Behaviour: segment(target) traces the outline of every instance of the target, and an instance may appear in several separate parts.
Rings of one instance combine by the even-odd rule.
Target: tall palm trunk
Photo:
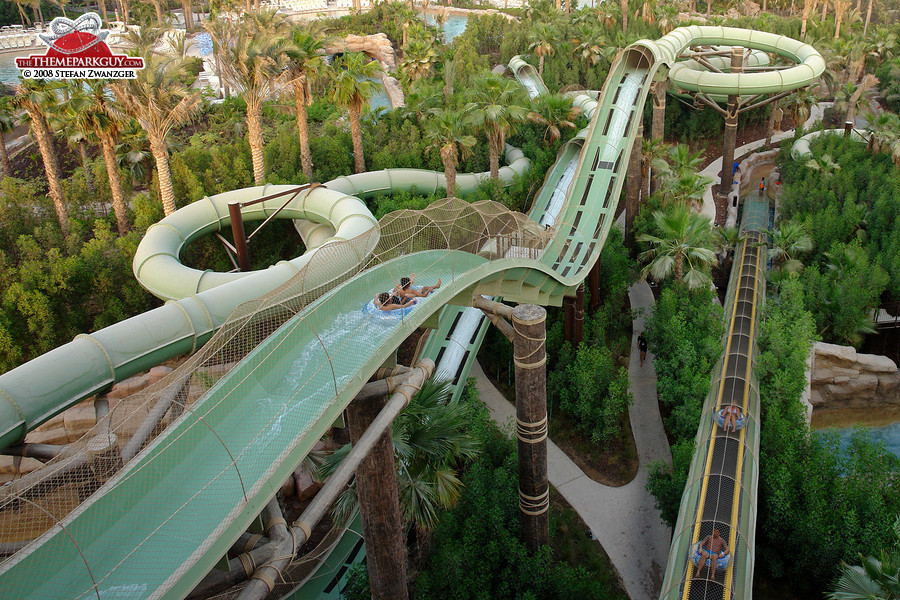
[[[502,132],[496,131],[489,132],[489,153],[490,175],[493,180],[499,180],[499,156],[502,149],[504,148],[505,140]]]
[[[12,171],[8,152],[5,141],[0,136],[0,177],[3,177],[11,175]]]
[[[449,144],[439,150],[444,168],[446,183],[447,197],[455,197],[455,192],[456,168],[457,164],[456,158],[458,150],[455,144]]]
[[[295,81],[293,85],[294,87],[295,105],[297,114],[297,127],[299,139],[302,169],[308,180],[312,182],[312,163],[311,154],[309,146],[308,127],[307,104],[308,99],[307,88],[307,84],[305,79]]]
[[[120,235],[127,233],[128,227],[128,221],[124,198],[124,194],[123,190],[115,153],[115,141],[112,136],[108,134],[101,136],[101,147],[108,176],[112,199],[113,208],[117,223],[117,228]]]
[[[63,234],[67,235],[69,231],[68,214],[65,199],[60,180],[60,171],[56,154],[52,144],[52,138],[47,125],[42,115],[38,112],[26,109],[31,119],[32,130],[37,141],[44,165],[48,181],[49,194],[53,202]]]
[[[247,115],[248,135],[254,174],[254,180],[257,185],[262,185],[265,181],[265,169],[263,151],[263,140],[261,120],[262,116],[261,105],[256,102],[247,102]]]
[[[360,117],[362,110],[362,102],[359,100],[354,100],[349,108],[349,116],[354,155],[355,173],[361,173],[366,171],[363,150],[360,122]]]
[[[168,157],[168,152],[164,136],[160,136],[154,133],[149,133],[151,151],[155,160],[158,174],[160,194],[165,217],[171,214],[176,210],[174,198],[174,193]]]
[[[85,175],[86,184],[89,191],[93,193],[96,191],[94,184],[91,170],[89,164],[89,158],[86,144],[83,142],[78,142],[77,147],[80,162]]]
[[[620,6],[622,14],[622,20],[623,34],[627,34],[628,9],[628,0],[620,0]]]
[[[683,254],[680,250],[675,254],[674,267],[674,276],[677,281],[681,281],[683,277],[683,266],[684,258]]]
[[[539,75],[542,75],[544,66],[544,61],[545,57],[543,53],[542,52],[539,56],[539,65],[538,72],[539,70]]]
[[[863,37],[865,37],[869,26],[872,12],[873,4],[873,0],[869,0],[868,5],[865,22],[864,29]]]
[[[105,0],[99,0],[99,5],[103,22],[108,22],[108,20],[106,4]]]

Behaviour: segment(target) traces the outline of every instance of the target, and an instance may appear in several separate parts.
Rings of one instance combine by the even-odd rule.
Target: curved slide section
[[[845,129],[825,129],[811,132],[797,139],[793,144],[791,150],[791,157],[795,160],[808,157],[812,155],[810,145],[813,140],[824,135],[846,135]],[[863,143],[867,143],[868,139],[861,133],[854,128],[849,135],[855,141]]]
[[[21,442],[27,432],[85,398],[108,390],[112,385],[177,356],[193,352],[206,343],[237,306],[280,287],[310,261],[319,246],[340,240],[339,235],[368,238],[360,244],[370,251],[379,239],[374,218],[357,197],[416,188],[428,194],[446,185],[443,173],[411,169],[393,169],[343,177],[298,194],[283,217],[302,219],[300,229],[318,244],[301,257],[263,270],[245,273],[213,273],[184,267],[177,258],[182,247],[199,236],[230,228],[227,203],[236,200],[244,202],[280,191],[289,186],[263,186],[221,194],[189,205],[151,227],[135,255],[134,270],[144,288],[165,299],[180,298],[164,305],[90,334],[81,334],[71,341],[0,376],[0,446],[7,447]],[[526,172],[531,162],[517,149],[507,145],[507,166],[500,169],[500,177],[507,183]],[[362,252],[348,257],[327,276],[335,280],[356,269],[367,258]],[[247,219],[264,219],[285,202],[281,198],[247,208]],[[472,190],[487,174],[459,174],[456,184],[464,191]],[[319,287],[326,281],[306,281],[307,290]],[[310,232],[309,225],[325,227]]]
[[[665,60],[675,61],[666,44],[643,41],[626,48],[612,68],[559,210],[546,228],[505,229],[510,217],[485,219],[486,215],[504,216],[494,205],[440,204],[421,212],[402,211],[393,224],[418,222],[417,228],[383,229],[376,261],[366,270],[326,292],[257,346],[186,412],[76,509],[28,546],[0,565],[0,581],[7,596],[19,598],[82,597],[176,598],[185,596],[226,551],[374,372],[416,328],[448,304],[478,294],[502,296],[508,300],[557,304],[578,285],[599,255],[611,224],[649,86]],[[390,320],[363,310],[376,291],[391,288],[400,276],[412,272],[423,285],[441,279],[444,285],[402,318]],[[720,85],[722,94],[747,94],[751,84],[739,79],[733,88]],[[719,40],[699,27],[700,43],[736,43],[729,36]],[[544,215],[543,201],[553,193],[542,190],[531,216]],[[475,210],[486,229],[476,235],[466,227],[474,220]],[[564,179],[555,167],[546,183],[555,188]],[[227,290],[227,285],[203,293]]]

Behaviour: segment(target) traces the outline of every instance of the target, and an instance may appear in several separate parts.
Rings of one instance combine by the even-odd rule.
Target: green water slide
[[[603,247],[623,184],[626,166],[651,80],[664,75],[682,48],[695,43],[746,45],[775,43],[799,56],[805,45],[789,45],[777,36],[727,28],[693,27],[678,29],[657,42],[641,41],[622,52],[611,70],[569,183],[563,177],[565,170],[554,166],[532,210],[534,235],[542,244],[524,244],[521,230],[511,237],[498,232],[470,247],[427,249],[425,232],[445,231],[449,225],[462,223],[468,209],[438,206],[422,218],[422,233],[408,249],[329,289],[257,346],[175,422],[83,502],[25,548],[0,563],[0,585],[9,598],[183,598],[220,559],[378,367],[391,358],[402,340],[449,304],[470,302],[473,293],[501,297],[509,301],[558,305],[581,282]],[[0,387],[8,408],[0,417],[5,444],[13,443],[48,414],[62,410],[73,397],[98,392],[120,377],[112,351],[127,360],[128,349],[102,347],[95,358],[60,370],[60,359],[74,360],[63,351],[41,365],[29,367],[13,387],[0,377]],[[391,288],[400,276],[414,271],[423,285],[442,280],[443,286],[400,319],[364,310],[375,292]],[[697,84],[727,94],[761,93],[809,84],[798,72],[786,78],[788,71],[715,76],[728,79],[728,85],[707,78]],[[168,322],[144,323],[118,342],[139,345],[144,337],[164,341],[182,334],[167,333]],[[190,300],[226,293],[236,282],[196,293]],[[196,226],[196,236],[223,226],[228,218],[217,211],[217,225]],[[189,240],[180,232],[159,248],[176,248]],[[164,352],[143,347],[133,353],[148,361]],[[199,345],[196,329],[190,341],[181,341],[181,353]],[[61,371],[78,385],[64,379],[48,384],[41,380]],[[198,307],[202,313],[209,332],[214,328],[212,312]],[[188,310],[174,301],[167,319]],[[308,207],[296,207],[314,220],[325,218]],[[32,411],[28,400],[40,396],[40,407]],[[814,51],[801,58],[802,64],[815,61]],[[361,181],[355,190],[379,188]],[[806,78],[819,76],[807,65]],[[400,188],[389,180],[381,189]],[[341,221],[327,225],[339,232]],[[157,275],[166,284],[165,267]],[[340,197],[351,190],[335,189]],[[562,187],[562,200],[553,196]]]

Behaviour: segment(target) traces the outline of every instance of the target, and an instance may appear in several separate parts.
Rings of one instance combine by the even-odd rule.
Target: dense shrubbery
[[[768,304],[759,337],[760,353],[758,367],[763,414],[761,441],[757,549],[760,576],[780,580],[798,592],[817,597],[837,574],[841,561],[855,561],[859,552],[874,554],[877,549],[888,547],[892,540],[891,525],[900,511],[900,492],[895,485],[900,472],[900,461],[862,431],[856,432],[847,450],[840,450],[836,436],[809,433],[799,396],[804,388],[807,353],[815,335],[812,316],[803,307],[804,290],[798,280],[785,283],[779,297]]]
[[[548,400],[551,410],[557,406],[570,416],[582,434],[596,442],[608,441],[618,433],[621,419],[625,417],[632,398],[628,388],[628,370],[619,363],[619,357],[628,352],[630,345],[628,330],[630,315],[625,309],[625,299],[633,265],[624,246],[622,233],[613,227],[601,256],[601,306],[592,314],[587,310],[584,325],[584,341],[576,348],[564,341],[562,311],[557,309],[548,320],[547,350],[548,354]]]
[[[707,289],[691,291],[683,285],[676,284],[664,289],[651,317],[647,320],[646,333],[650,348],[654,354],[658,395],[661,403],[671,411],[664,421],[672,443],[673,465],[671,470],[663,463],[656,463],[651,466],[648,488],[655,497],[663,518],[667,523],[674,524],[686,480],[703,403],[709,391],[711,373],[722,352],[721,340],[724,330],[721,309],[714,301],[715,292]]]
[[[807,307],[813,312],[817,329],[828,342],[859,344],[870,311],[879,304],[885,291],[892,298],[900,298],[900,212],[900,174],[888,155],[871,153],[863,145],[840,136],[824,136],[811,144],[814,157],[806,161],[793,161],[788,156],[787,144],[781,155],[784,185],[781,208],[783,220],[803,221],[814,242],[813,255],[803,276]]]
[[[552,599],[581,598],[606,598],[612,595],[583,569],[576,569],[554,561],[549,547],[531,555],[518,537],[519,515],[516,492],[518,483],[515,448],[513,441],[493,426],[484,407],[481,416],[475,423],[475,430],[482,443],[483,453],[469,468],[463,478],[465,490],[456,507],[443,515],[433,538],[432,553],[416,583],[416,597],[421,599],[438,598]]]

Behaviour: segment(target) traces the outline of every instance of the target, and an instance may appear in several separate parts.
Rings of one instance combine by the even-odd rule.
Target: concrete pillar
[[[643,128],[641,124],[638,129],[628,163],[626,185],[625,228],[625,244],[630,250],[634,245],[633,222],[639,207],[641,184],[641,166],[642,144]]]
[[[589,272],[588,279],[588,288],[590,292],[590,309],[592,312],[598,310],[600,306],[600,278],[602,255],[600,255]]]
[[[356,471],[356,483],[365,542],[370,585],[373,600],[404,600],[408,599],[407,582],[407,556],[403,523],[399,502],[399,490],[396,475],[390,428],[388,427],[373,447],[370,453],[360,464]],[[379,396],[366,400],[356,400],[350,403],[347,410],[348,426],[352,442],[356,444],[385,405],[386,397]]]
[[[652,118],[651,139],[658,139],[662,140],[664,137],[666,94],[667,80],[662,81],[653,82],[653,103]]]
[[[535,551],[543,545],[549,544],[549,489],[547,455],[546,352],[545,344],[546,332],[546,310],[539,306],[526,304],[515,307],[512,318],[514,331],[514,360],[516,371],[516,424],[518,456],[519,497],[520,519],[523,538],[530,551]]]
[[[736,134],[738,123],[739,95],[729,95],[726,111],[724,137],[723,164],[721,174],[721,184],[720,188],[724,193],[731,189],[732,183],[732,171],[736,141]],[[742,72],[744,51],[742,47],[733,47],[731,57],[731,73]]]

